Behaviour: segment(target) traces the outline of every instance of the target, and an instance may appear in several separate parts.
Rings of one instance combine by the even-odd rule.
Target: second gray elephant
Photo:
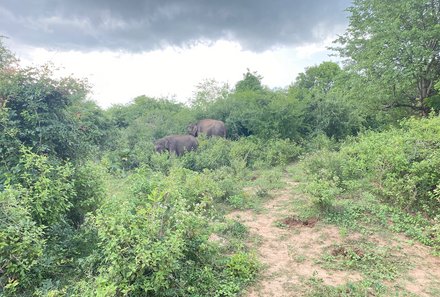
[[[226,137],[226,128],[224,122],[218,120],[210,119],[203,119],[196,123],[197,124],[192,124],[188,126],[188,133],[193,136],[197,137],[198,136],[202,133],[207,134],[205,135],[209,137],[211,136],[215,136]]]
[[[161,153],[165,151],[176,154],[177,156],[181,156],[184,152],[189,151],[196,150],[198,146],[198,141],[194,136],[190,135],[172,135],[159,139],[154,143],[156,152]]]

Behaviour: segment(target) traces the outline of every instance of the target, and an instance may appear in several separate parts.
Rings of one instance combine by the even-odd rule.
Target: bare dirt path
[[[249,297],[260,296],[303,296],[301,285],[305,280],[313,276],[322,278],[325,284],[336,285],[352,281],[360,280],[361,276],[357,273],[341,271],[327,271],[313,263],[313,259],[318,258],[322,253],[324,248],[341,239],[337,227],[322,226],[319,222],[312,222],[308,225],[299,223],[292,232],[292,228],[281,228],[280,224],[289,216],[289,201],[294,198],[292,194],[292,188],[298,184],[286,179],[287,187],[272,194],[273,198],[264,205],[262,213],[256,213],[252,210],[242,211],[236,211],[228,215],[228,217],[239,221],[248,227],[252,235],[257,237],[259,242],[256,248],[264,269],[259,281],[244,295]]]
[[[255,284],[248,289],[244,296],[249,297],[271,296],[275,297],[294,296],[305,296],[311,288],[307,286],[307,280],[313,277],[321,279],[324,285],[335,286],[363,280],[362,274],[355,271],[327,270],[323,268],[316,262],[332,245],[346,241],[340,234],[340,230],[335,226],[324,224],[316,220],[300,221],[296,220],[290,206],[293,199],[299,198],[292,192],[298,184],[285,175],[284,179],[287,185],[284,189],[271,193],[272,198],[264,204],[261,211],[250,210],[236,211],[229,214],[228,218],[239,221],[248,227],[252,237],[256,239],[253,244],[261,262],[264,266],[260,276]],[[408,258],[414,259],[412,267],[406,276],[396,282],[402,288],[418,296],[435,296],[426,291],[427,285],[440,280],[440,262],[438,257],[430,256],[428,248],[418,245],[404,244],[405,240],[394,243],[385,243],[373,235],[372,240],[382,244],[398,244]]]

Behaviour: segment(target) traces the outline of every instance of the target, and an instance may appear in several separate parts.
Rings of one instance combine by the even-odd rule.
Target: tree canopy
[[[355,0],[348,10],[350,14],[348,30],[335,41],[339,44],[335,48],[346,61],[350,68],[363,76],[366,83],[375,86],[372,97],[385,107],[406,107],[416,110],[425,115],[429,112],[428,98],[435,94],[434,83],[440,79],[440,46],[439,42],[440,30],[440,0],[409,0],[405,1],[395,0],[388,1],[370,0]]]

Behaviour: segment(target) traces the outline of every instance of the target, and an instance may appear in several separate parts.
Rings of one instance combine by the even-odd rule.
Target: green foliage
[[[32,282],[35,275],[35,270],[40,264],[45,245],[45,241],[43,237],[44,226],[38,224],[33,220],[32,215],[28,208],[21,200],[24,193],[24,189],[18,190],[8,186],[4,191],[0,192],[0,291],[0,295],[11,296],[21,287],[29,286]]]
[[[100,275],[96,281],[98,295],[107,292],[105,295],[114,295],[118,293],[125,295],[154,294],[158,296],[168,296],[173,285],[176,281],[173,276],[178,275],[178,271],[183,264],[191,241],[200,241],[206,229],[200,227],[204,226],[202,218],[196,214],[187,211],[184,201],[179,196],[170,194],[153,192],[147,196],[139,196],[127,201],[110,201],[103,206],[97,217],[97,225],[103,257],[100,267]]]
[[[282,167],[296,160],[305,152],[310,153],[302,163],[309,180],[305,190],[314,197],[311,202],[301,201],[303,212],[344,227],[365,231],[367,224],[404,233],[428,245],[439,247],[440,155],[439,118],[401,121],[400,128],[383,129],[408,114],[388,107],[410,105],[426,112],[427,107],[438,111],[438,83],[434,90],[431,82],[439,82],[437,34],[438,13],[420,1],[410,0],[405,3],[381,3],[371,0],[356,0],[351,9],[350,25],[346,34],[339,39],[341,55],[350,59],[351,65],[344,69],[331,61],[307,68],[288,89],[271,90],[263,85],[261,75],[248,70],[233,90],[212,80],[201,83],[190,106],[165,99],[157,99],[140,96],[127,105],[116,105],[103,112],[95,103],[86,100],[89,87],[85,81],[69,78],[54,79],[51,66],[21,69],[11,52],[0,45],[0,295],[11,296],[238,296],[243,287],[255,278],[259,268],[257,258],[247,250],[245,242],[248,231],[244,225],[231,221],[225,223],[221,209],[255,207],[268,196],[271,190],[281,187]],[[310,281],[313,296],[354,296],[371,293],[386,296],[391,292],[375,279],[392,279],[399,271],[387,271],[384,262],[394,261],[388,250],[375,250],[369,245],[362,245],[363,255],[359,256],[355,247],[343,245],[343,256],[327,255],[324,260],[330,266],[361,270],[371,280],[334,288],[323,286],[316,277]],[[169,134],[186,134],[187,125],[203,118],[223,119],[228,129],[228,139],[199,137],[199,149],[179,157],[154,153],[153,141]],[[381,133],[364,132],[368,129],[385,130]],[[377,55],[378,44],[384,55]],[[429,25],[424,32],[421,28],[425,23]],[[360,134],[360,138],[348,138]]]
[[[94,273],[93,283],[79,283],[74,289],[81,295],[113,296],[119,294],[130,296],[144,295],[149,296],[236,296],[242,286],[253,278],[258,267],[256,260],[243,252],[228,256],[221,255],[219,247],[207,241],[211,232],[206,210],[211,208],[214,200],[224,194],[208,173],[200,173],[177,167],[172,167],[168,176],[144,167],[129,178],[132,192],[107,198],[97,212],[96,219],[93,225],[99,236],[97,253],[90,256],[98,270]]]
[[[245,92],[249,91],[254,92],[262,91],[263,87],[261,83],[262,78],[261,74],[260,76],[257,72],[251,72],[248,68],[247,71],[243,76],[243,79],[236,83],[235,88],[236,92]]]
[[[33,220],[39,225],[49,225],[54,224],[63,220],[66,213],[72,205],[72,199],[75,195],[72,179],[73,177],[73,171],[70,164],[62,165],[52,164],[47,156],[40,156],[33,153],[27,148],[21,148],[21,157],[18,163],[13,169],[14,175],[8,175],[8,184],[20,190],[21,194],[20,201],[29,211]]]
[[[406,259],[391,247],[379,246],[375,243],[362,240],[348,241],[341,244],[332,245],[326,248],[327,252],[323,254],[318,262],[326,269],[343,270],[353,270],[358,271],[364,275],[364,279],[358,282],[335,286],[336,287],[323,285],[322,280],[316,276],[309,279],[308,283],[311,288],[309,296],[365,296],[372,293],[376,296],[413,296],[399,287],[389,287],[387,282],[395,279],[400,275],[409,269],[409,264]]]
[[[247,196],[243,193],[241,194],[231,195],[227,197],[226,201],[234,208],[237,209],[244,209],[248,207],[249,207],[250,202],[248,196]]]
[[[256,275],[259,270],[259,265],[257,260],[255,256],[247,253],[238,253],[231,256],[227,264],[227,273],[231,275],[235,278],[238,278],[245,281],[251,281]]]
[[[303,150],[300,146],[288,140],[277,140],[273,139],[265,142],[260,142],[260,147],[263,147],[261,154],[258,159],[262,161],[264,165],[270,167],[282,165],[286,165],[296,160],[301,154]]]
[[[207,112],[208,108],[209,108],[209,104],[215,101],[225,99],[230,93],[228,84],[224,83],[220,83],[213,79],[206,79],[197,85],[195,95],[194,93],[194,98],[191,99],[191,107],[200,113]]]
[[[131,104],[123,106],[119,105],[114,106],[107,110],[107,113],[114,123],[119,128],[128,128],[124,130],[129,144],[133,145],[140,140],[148,140],[157,139],[172,134],[179,134],[186,133],[186,128],[189,122],[193,120],[190,110],[181,103],[177,103],[167,99],[157,99],[141,96],[135,98]]]
[[[239,222],[230,220],[232,221],[230,221],[226,222],[228,223],[223,227],[221,231],[223,234],[232,236],[234,238],[244,239],[248,236],[249,232],[246,226]]]
[[[312,137],[307,140],[308,141],[303,144],[303,146],[306,152],[315,152],[320,150],[324,151],[325,150],[337,150],[339,146],[339,144],[335,139],[331,138],[329,138],[326,134],[322,133],[318,133]]]
[[[342,270],[355,270],[363,273],[368,278],[374,280],[392,280],[399,276],[403,271],[408,269],[408,264],[403,257],[396,255],[392,248],[379,246],[375,243],[360,241],[354,241],[329,247],[329,252],[323,255],[320,261],[324,268]]]
[[[216,118],[225,122],[228,132],[228,137],[234,139],[244,136],[248,136],[253,135],[267,139],[274,138],[288,138],[294,140],[298,140],[302,135],[302,122],[303,118],[300,103],[297,99],[282,91],[271,92],[267,90],[261,91],[246,91],[233,93],[227,97],[212,102],[206,110],[207,111],[199,112],[198,118]]]
[[[208,139],[198,137],[199,146],[197,151],[189,154],[185,154],[182,158],[184,166],[193,170],[201,171],[204,169],[215,169],[220,168],[224,166],[229,166],[231,161],[230,156],[231,142],[223,138],[217,137]]]
[[[366,125],[365,120],[367,115],[361,113],[360,103],[351,98],[347,98],[348,92],[347,87],[355,77],[342,70],[338,65],[332,62],[324,62],[319,65],[307,68],[305,73],[300,73],[296,79],[295,83],[289,88],[289,93],[300,101],[303,115],[303,135],[315,136],[322,133],[331,138],[342,139],[350,135],[355,135]]]
[[[381,133],[367,133],[356,142],[341,147],[340,152],[334,153],[321,152],[308,160],[306,166],[309,174],[314,176],[316,181],[323,180],[336,182],[335,185],[343,190],[355,189],[359,179],[367,178],[374,186],[375,192],[388,201],[404,209],[415,211],[422,211],[432,216],[437,212],[439,205],[437,200],[433,199],[440,174],[438,170],[440,141],[438,136],[440,132],[438,128],[439,118],[435,117],[430,119],[421,120],[411,119],[402,123],[400,129],[394,129]]]
[[[132,103],[127,105],[116,105],[106,110],[105,116],[109,118],[113,126],[111,134],[111,140],[106,154],[106,158],[112,171],[126,171],[137,167],[141,164],[149,163],[153,165],[158,158],[154,154],[154,148],[153,143],[156,139],[173,134],[186,134],[186,129],[188,124],[195,121],[189,108],[182,104],[165,99],[157,99],[141,96],[134,99]]]
[[[308,282],[309,286],[311,287],[306,296],[315,297],[362,297],[370,295],[387,297],[390,296],[415,296],[410,293],[399,287],[395,288],[391,288],[379,281],[365,280],[358,282],[350,282],[346,284],[335,286],[325,285],[322,279],[316,276],[309,279]]]
[[[302,148],[293,142],[288,140],[276,139],[272,139],[265,141],[255,137],[244,137],[235,141],[231,141],[221,138],[199,139],[199,147],[197,152],[187,154],[182,157],[183,162],[183,166],[195,170],[200,171],[204,169],[218,169],[226,166],[234,169],[236,174],[241,172],[247,167],[251,168],[260,167],[270,167],[282,165],[286,165],[291,162],[297,159],[302,152]]]
[[[72,273],[79,264],[82,258],[89,254],[94,247],[93,232],[85,232],[81,225],[86,215],[91,215],[100,204],[103,197],[102,177],[102,169],[90,162],[74,169],[70,163],[61,164],[52,160],[48,157],[35,154],[26,148],[22,148],[18,163],[6,177],[6,187],[0,194],[1,199],[0,208],[1,217],[0,221],[1,227],[0,246],[1,252],[0,267],[2,271],[0,282],[4,287],[6,296],[17,294],[30,295],[34,290],[37,295],[46,290],[53,291],[61,290],[62,283],[72,277]]]
[[[132,180],[132,192],[135,196],[141,194],[146,195],[156,188],[162,191],[169,191],[175,193],[179,193],[188,204],[191,209],[208,210],[211,208],[214,201],[221,201],[228,197],[234,190],[223,187],[226,177],[221,175],[221,171],[210,171],[206,170],[202,172],[197,172],[174,165],[166,175],[162,173],[153,171],[149,168],[141,168],[129,178]]]
[[[105,169],[94,162],[89,161],[83,165],[76,167],[73,176],[75,193],[75,197],[71,200],[72,204],[68,217],[75,226],[80,226],[84,221],[86,214],[95,212],[103,200],[105,195],[104,183],[105,173]]]
[[[391,217],[394,224],[388,227],[397,231],[406,233],[424,243],[436,247],[438,240],[438,212],[440,208],[440,203],[438,199],[438,182],[440,178],[439,163],[440,142],[439,117],[433,117],[424,119],[410,119],[402,122],[400,128],[394,128],[381,133],[366,133],[355,141],[349,141],[342,146],[338,152],[322,151],[305,158],[303,164],[310,181],[304,190],[313,195],[317,206],[332,212],[332,207],[340,206],[339,198],[351,198],[374,195],[373,201],[367,201],[366,206],[356,203],[352,206],[359,208],[351,214],[366,212],[371,213],[376,217],[384,217],[383,225],[387,225],[386,217]],[[385,202],[392,208],[386,210],[377,204],[377,198]],[[348,224],[356,224],[353,217]],[[342,218],[340,212],[336,217]],[[427,215],[428,219],[422,217]]]
[[[425,99],[433,94],[433,83],[437,82],[440,76],[438,55],[440,50],[438,39],[440,32],[439,22],[440,18],[440,2],[436,0],[377,1],[373,0],[356,0],[348,10],[350,14],[350,22],[346,33],[337,39],[339,45],[336,49],[342,57],[347,58],[352,69],[364,76],[372,92],[363,92],[369,100],[377,100],[381,106],[394,107],[409,107],[426,115],[430,112]]]
[[[103,149],[111,147],[113,138],[110,132],[111,128],[111,121],[107,115],[94,101],[84,100],[80,97],[80,98],[75,99],[71,106],[68,107],[67,112],[73,116],[73,120],[75,124],[77,136],[81,142],[81,144],[84,147],[82,153],[91,154],[93,155],[93,150]],[[80,93],[76,96],[86,96]]]
[[[16,67],[17,60],[10,50],[4,46],[2,37],[0,37],[0,68],[1,70],[9,68],[9,69],[13,68],[12,69]],[[1,107],[3,102],[2,102],[0,98],[0,107]]]
[[[46,154],[58,158],[75,160],[83,158],[101,143],[105,130],[105,120],[98,117],[100,110],[93,103],[84,101],[88,88],[86,82],[70,78],[54,79],[51,67],[46,66],[39,68],[28,68],[0,69],[0,95],[1,101],[0,110],[0,152],[3,156],[0,165],[10,167],[14,165],[17,160],[18,149],[22,145],[32,148],[33,152]],[[92,112],[93,108],[93,114],[88,114],[88,111]]]

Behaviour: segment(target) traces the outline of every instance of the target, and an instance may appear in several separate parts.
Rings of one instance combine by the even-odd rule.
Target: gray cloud
[[[346,24],[346,14],[343,10],[350,5],[351,0],[194,0],[40,0],[2,0],[0,4],[0,34],[8,37],[17,42],[29,45],[61,49],[91,50],[96,49],[113,49],[133,51],[149,50],[168,45],[184,46],[199,41],[210,42],[220,39],[237,40],[244,48],[256,51],[268,49],[275,46],[293,45],[320,40],[333,33],[336,27]]]

